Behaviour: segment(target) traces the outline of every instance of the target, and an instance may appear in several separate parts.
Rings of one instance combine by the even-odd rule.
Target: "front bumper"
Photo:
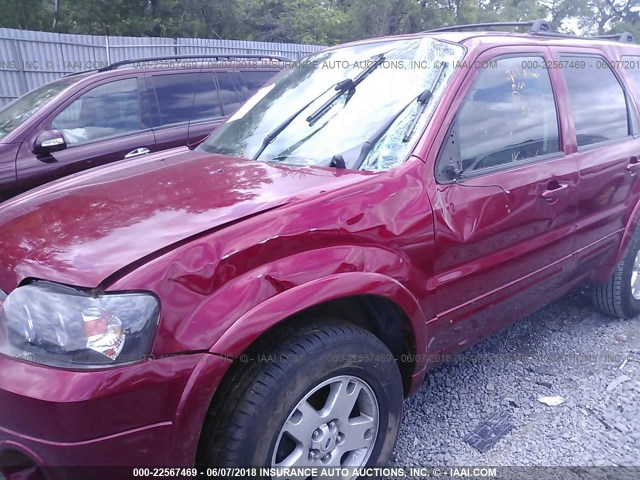
[[[201,353],[149,360],[139,364],[94,371],[68,371],[30,364],[0,355],[0,472],[11,465],[43,467],[85,467],[92,471],[91,478],[100,478],[103,466],[172,466],[193,465],[202,423],[215,388],[231,362],[213,355]],[[65,475],[65,469],[53,468],[56,478],[73,478],[73,468]]]

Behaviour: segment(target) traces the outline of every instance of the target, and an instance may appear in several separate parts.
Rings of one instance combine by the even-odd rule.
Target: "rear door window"
[[[196,72],[192,73],[180,73],[161,75],[156,75],[152,77],[158,103],[159,118],[156,126],[162,126],[219,117],[222,117],[222,109],[215,82],[212,72]]]
[[[231,77],[231,74],[226,72],[217,72],[216,75],[218,80],[219,90],[219,94],[222,102],[224,115],[228,116],[237,110],[243,102],[241,94],[237,89]]]
[[[240,92],[240,96],[244,102],[251,94],[245,81],[243,77],[240,72],[231,72],[232,80],[236,88],[236,90]]]
[[[84,94],[73,102],[54,118],[52,126],[62,132],[68,145],[74,145],[142,130],[141,121],[140,98],[137,77],[115,81],[101,85]]]
[[[467,94],[451,128],[441,155],[439,175],[443,174],[442,164],[456,164],[466,173],[508,165],[561,151],[556,107],[549,73],[544,67],[544,58],[535,56],[500,58],[488,63],[479,73],[473,85]]]
[[[563,72],[567,85],[577,140],[578,147],[585,146],[607,141],[622,139],[630,135],[628,109],[624,90],[606,60],[601,57],[591,56],[571,56],[565,55],[561,57],[563,61]]]

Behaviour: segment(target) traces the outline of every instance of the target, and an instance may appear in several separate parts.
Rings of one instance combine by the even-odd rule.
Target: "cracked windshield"
[[[285,73],[259,91],[198,149],[204,151],[299,166],[317,165],[376,171],[389,169],[403,162],[433,113],[456,66],[464,54],[464,47],[428,38],[379,42],[330,50],[294,63]]]

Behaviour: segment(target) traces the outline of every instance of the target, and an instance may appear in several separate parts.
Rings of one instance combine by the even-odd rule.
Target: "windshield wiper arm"
[[[305,110],[316,101],[323,96],[333,88],[337,88],[341,83],[331,86],[295,112],[273,130],[265,136],[259,149],[252,158],[252,160],[257,160],[264,151],[276,138],[281,132],[285,129]]]
[[[432,95],[432,92],[429,90],[425,90],[417,99],[419,106],[415,116],[410,124],[405,131],[402,141],[404,143],[408,142],[419,120],[427,106],[428,102]]]
[[[376,59],[353,79],[347,79],[342,81],[335,86],[337,92],[320,107],[310,115],[306,119],[310,126],[316,123],[320,118],[326,114],[334,103],[346,92],[350,92],[354,91],[356,87],[376,69],[384,62],[386,58],[384,54],[379,54]]]
[[[422,114],[423,111],[432,95],[431,89],[426,89],[417,96],[413,98],[409,103],[404,106],[377,130],[374,133],[363,145],[359,155],[354,165],[353,169],[358,170],[374,146],[383,136],[386,132],[407,108],[416,101],[419,103],[418,111],[414,120],[409,127],[415,128],[414,124],[417,117]],[[407,133],[405,132],[403,139],[403,143],[406,143]]]

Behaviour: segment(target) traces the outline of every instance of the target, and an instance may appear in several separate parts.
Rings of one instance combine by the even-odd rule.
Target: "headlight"
[[[9,294],[0,311],[0,353],[43,364],[72,368],[103,367],[142,360],[150,353],[157,327],[159,316],[159,303],[153,295],[146,293],[124,293],[95,295],[79,290],[43,281],[37,281],[16,289]]]

